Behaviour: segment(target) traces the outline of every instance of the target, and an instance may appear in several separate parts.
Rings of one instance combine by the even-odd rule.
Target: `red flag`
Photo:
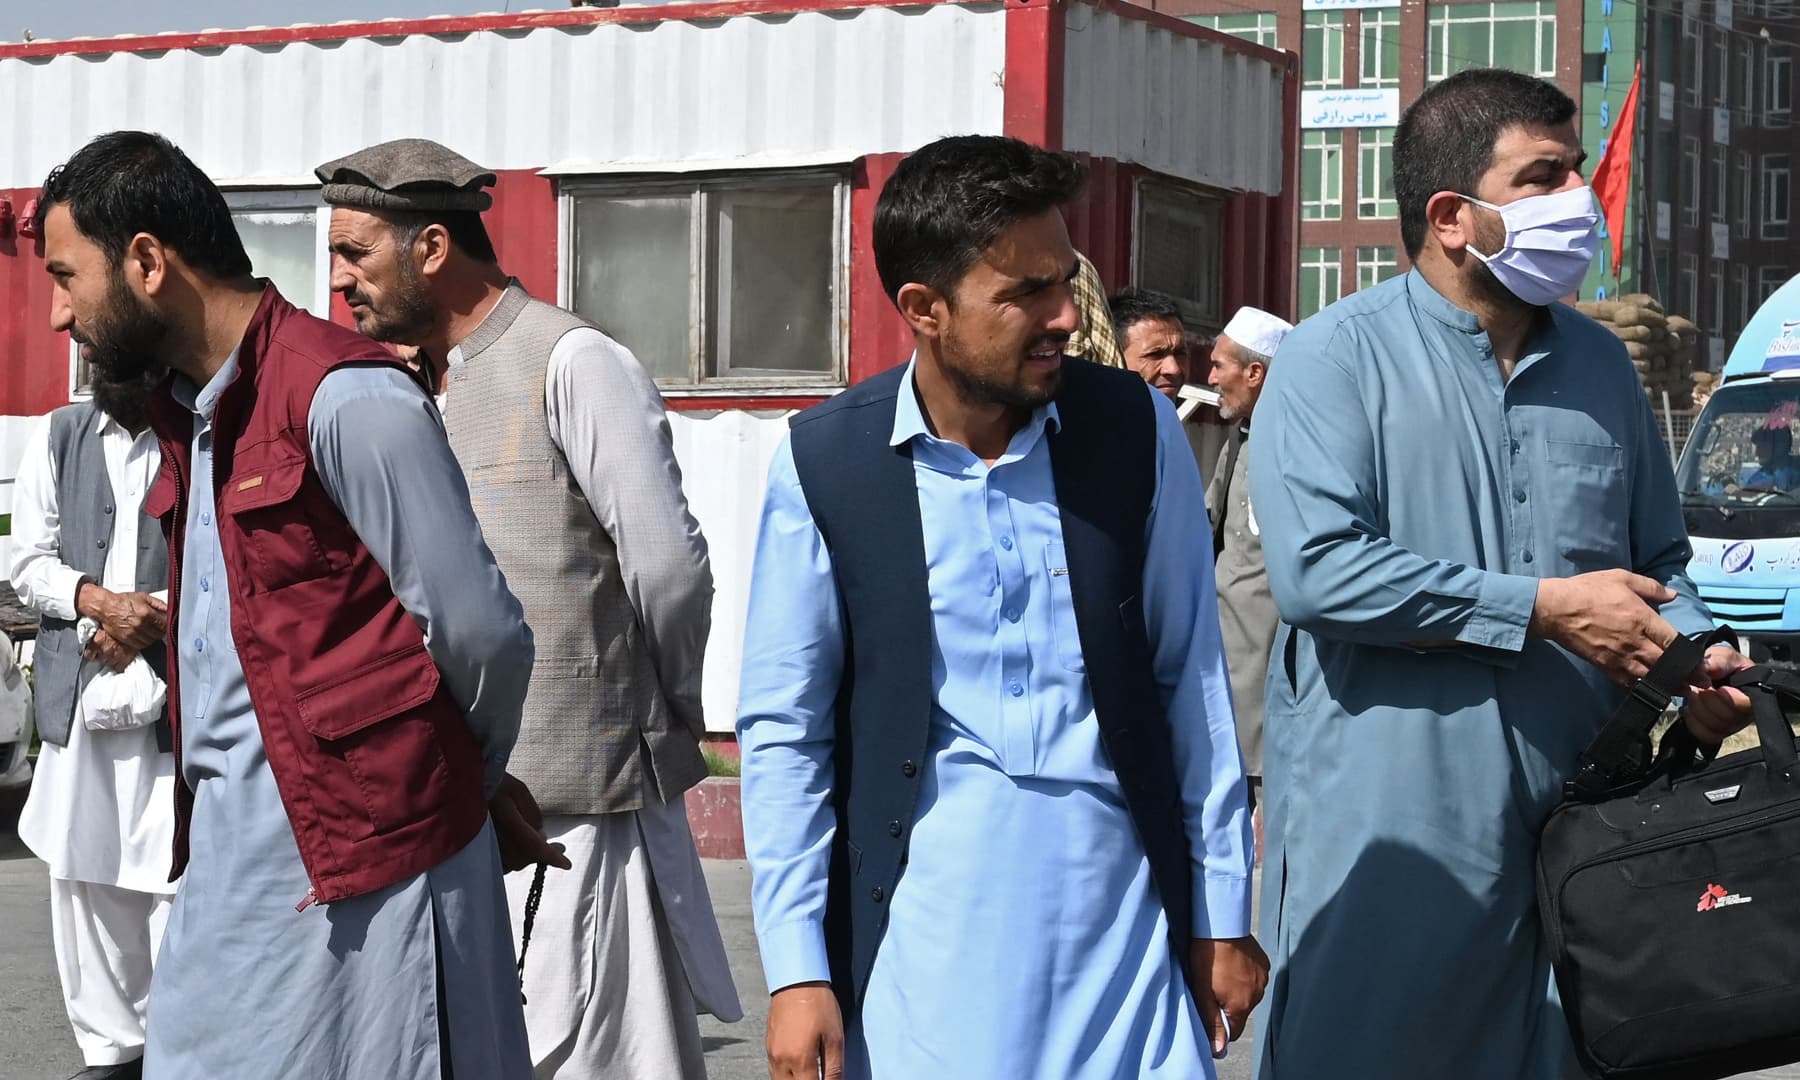
[[[1641,74],[1640,61],[1623,104],[1614,121],[1604,154],[1592,174],[1591,186],[1595,193],[1612,242],[1613,276],[1618,275],[1621,262],[1632,167],[1631,150],[1635,132]]]

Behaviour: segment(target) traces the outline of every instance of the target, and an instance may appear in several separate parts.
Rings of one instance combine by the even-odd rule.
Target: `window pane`
[[[1486,21],[1464,21],[1452,22],[1450,27],[1446,60],[1446,71],[1451,74],[1474,67],[1490,66],[1493,31],[1493,23]]]
[[[1494,24],[1493,43],[1493,66],[1525,72],[1534,72],[1538,69],[1537,42],[1537,22],[1522,21],[1499,21]]]
[[[720,193],[711,197],[711,260],[715,289],[709,324],[709,354],[714,375],[740,377],[762,374],[831,374],[835,366],[834,330],[836,281],[834,188],[804,190]]]
[[[269,279],[289,302],[321,316],[325,315],[328,297],[319,295],[319,262],[323,255],[318,233],[316,211],[307,209],[279,211],[248,210],[233,212],[232,217],[256,275]]]
[[[690,380],[690,196],[623,198],[590,196],[574,199],[574,277],[571,290],[574,309],[630,349],[653,376],[660,379]]]

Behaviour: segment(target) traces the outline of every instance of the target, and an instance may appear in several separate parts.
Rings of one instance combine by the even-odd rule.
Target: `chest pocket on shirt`
[[[238,533],[253,572],[255,586],[263,592],[321,577],[341,567],[332,564],[317,532],[323,525],[315,521],[303,493],[308,465],[303,457],[247,456],[240,458],[218,497],[222,514],[229,517]],[[340,545],[334,549],[341,553],[346,550]]]
[[[1064,667],[1071,671],[1085,672],[1085,665],[1073,601],[1069,567],[1064,545],[1058,541],[1045,544],[1045,558],[1049,598],[1057,658]]]
[[[1546,454],[1554,498],[1554,520],[1538,522],[1539,530],[1548,529],[1559,551],[1579,573],[1629,565],[1629,492],[1622,448],[1609,444],[1546,440]]]

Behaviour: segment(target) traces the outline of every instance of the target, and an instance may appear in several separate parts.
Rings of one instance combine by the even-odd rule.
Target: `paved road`
[[[62,1009],[49,938],[48,892],[42,865],[28,854],[9,830],[16,817],[16,800],[0,799],[0,848],[0,1080],[62,1080],[82,1067]],[[742,862],[711,861],[706,864],[708,880],[738,986],[748,1014],[739,1024],[726,1025],[706,1017],[702,1028],[711,1080],[761,1080],[766,1077],[761,1048],[767,998],[757,957],[749,907],[749,874]],[[1236,1050],[1220,1065],[1219,1080],[1250,1080],[1249,1057],[1245,1050]],[[1759,1080],[1800,1080],[1800,1066],[1757,1075]]]

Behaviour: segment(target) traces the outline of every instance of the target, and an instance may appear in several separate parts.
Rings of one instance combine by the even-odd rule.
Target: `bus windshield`
[[[1711,397],[1682,454],[1677,475],[1684,516],[1690,535],[1727,539],[1749,539],[1777,536],[1800,536],[1800,459],[1794,451],[1796,429],[1800,429],[1800,380],[1783,379],[1726,385]]]

